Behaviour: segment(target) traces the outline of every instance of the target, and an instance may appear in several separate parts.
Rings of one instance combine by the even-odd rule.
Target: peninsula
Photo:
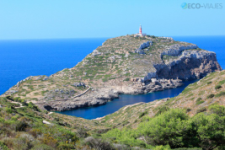
[[[48,77],[44,75],[38,76],[31,76],[19,82],[3,94],[2,96],[9,96],[18,97],[34,103],[43,109],[59,111],[69,110],[84,107],[100,105],[117,98],[119,94],[143,94],[181,86],[183,81],[188,80],[197,79],[205,76],[211,72],[220,71],[221,68],[217,61],[215,53],[204,50],[194,44],[176,41],[169,37],[159,37],[142,34],[142,29],[140,34],[122,36],[106,40],[102,45],[97,48],[74,67],[60,71]]]

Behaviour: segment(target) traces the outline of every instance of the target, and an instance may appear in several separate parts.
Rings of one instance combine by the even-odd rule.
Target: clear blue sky
[[[216,3],[222,3],[223,7],[222,9],[182,9],[181,4],[185,2],[192,3],[215,3],[214,0],[198,0],[188,1],[180,0],[0,0],[0,39],[25,39],[60,38],[80,38],[103,37],[114,37],[122,35],[137,33],[140,24],[142,24],[143,32],[151,35],[164,36],[177,36],[210,35],[225,35],[225,5],[224,0],[216,1]]]

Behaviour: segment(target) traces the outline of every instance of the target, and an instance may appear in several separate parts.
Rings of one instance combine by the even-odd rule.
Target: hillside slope
[[[225,106],[225,70],[221,71],[215,72],[209,74],[197,82],[193,83],[186,87],[182,93],[177,96],[173,98],[169,98],[160,100],[156,100],[152,102],[146,103],[138,103],[133,105],[129,105],[122,108],[116,112],[112,114],[106,116],[98,120],[103,123],[107,126],[121,128],[127,127],[132,128],[136,128],[138,124],[144,120],[147,116],[152,118],[154,116],[170,109],[180,108],[181,109],[185,109],[188,115],[191,117],[201,112],[206,112],[211,105],[216,104]]]
[[[114,150],[118,149],[129,150],[159,149],[182,148],[187,147],[193,150],[202,148],[207,149],[223,148],[225,141],[225,130],[224,126],[225,120],[225,70],[212,73],[195,83],[191,84],[179,95],[173,98],[158,100],[148,103],[139,103],[132,105],[125,106],[115,113],[108,115],[100,119],[90,120],[48,112],[40,110],[32,103],[27,103],[23,100],[19,98],[14,98],[10,96],[0,98],[0,149],[34,149],[32,150],[47,149],[49,150],[54,149],[108,149]]]

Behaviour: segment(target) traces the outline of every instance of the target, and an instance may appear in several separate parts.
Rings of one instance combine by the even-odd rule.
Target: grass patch
[[[219,93],[214,96],[217,97],[225,96],[225,91],[223,91]]]
[[[193,97],[193,93],[192,93],[188,95],[187,98],[191,97],[192,95]]]
[[[206,92],[204,91],[200,91],[198,95],[199,95],[199,96],[204,94]]]
[[[130,78],[127,78],[122,81],[130,81]]]
[[[221,85],[225,83],[225,80],[223,80],[219,82],[219,85]]]
[[[193,89],[186,87],[188,88],[185,88],[182,92],[182,94],[187,94],[188,93]]]
[[[48,90],[44,91],[41,91],[42,96],[44,96],[46,92],[47,94]]]
[[[206,83],[208,84],[208,85],[212,83],[212,81],[210,81]]]
[[[201,104],[205,102],[201,99],[203,98],[198,98],[196,101],[196,105],[200,105]]]

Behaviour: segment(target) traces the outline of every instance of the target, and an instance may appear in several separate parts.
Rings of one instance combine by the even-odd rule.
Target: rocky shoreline
[[[36,103],[40,108],[49,110],[50,111],[63,111],[81,108],[85,107],[96,106],[102,105],[119,97],[120,94],[132,94],[130,95],[146,94],[152,92],[160,91],[173,88],[176,88],[183,85],[183,84],[182,80],[176,79],[166,80],[168,79],[161,79],[157,80],[157,79],[145,84],[138,82],[134,83],[133,86],[128,87],[114,86],[110,88],[107,88],[93,89],[85,95],[82,96],[78,98],[70,99],[47,101],[38,102]]]
[[[69,69],[65,69],[49,77],[43,76],[29,77],[20,82],[5,93],[4,95],[18,96],[26,99],[28,98],[42,109],[57,111],[62,111],[75,109],[83,107],[102,105],[114,99],[119,97],[119,94],[145,94],[151,92],[160,91],[178,87],[182,85],[184,81],[202,78],[209,73],[222,70],[217,61],[215,53],[200,49],[197,45],[184,42],[179,42],[172,40],[162,42],[160,38],[153,37],[149,37],[138,39],[131,36],[123,36],[120,37],[109,39],[101,46],[96,49],[73,68]]]
[[[51,110],[62,111],[75,109],[85,107],[95,106],[102,105],[114,99],[119,97],[119,94],[145,94],[150,92],[161,91],[167,89],[176,88],[182,85],[184,81],[202,78],[207,75],[207,73],[213,72],[222,69],[217,62],[215,53],[206,51],[198,52],[200,51],[184,51],[180,56],[180,57],[166,64],[161,65],[160,63],[155,65],[157,71],[150,73],[145,77],[141,79],[139,78],[134,78],[130,84],[126,85],[118,86],[114,84],[113,86],[109,84],[102,88],[93,89],[86,94],[78,98],[57,101],[37,103],[39,107],[46,108],[44,109]],[[119,82],[115,80],[114,83]]]

